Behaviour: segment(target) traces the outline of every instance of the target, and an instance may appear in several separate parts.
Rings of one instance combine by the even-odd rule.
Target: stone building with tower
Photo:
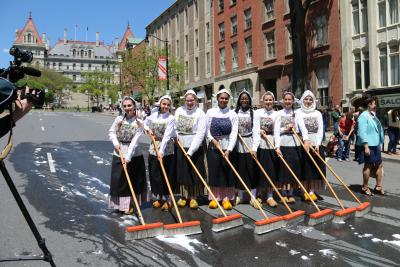
[[[21,30],[17,29],[15,40],[13,45],[21,49],[31,51],[34,57],[32,65],[38,67],[45,67],[60,73],[69,78],[77,85],[83,83],[82,72],[101,71],[110,72],[114,74],[113,83],[120,84],[120,69],[123,52],[128,44],[133,47],[142,40],[134,38],[129,22],[120,43],[117,36],[112,44],[107,44],[100,40],[100,32],[96,32],[96,37],[95,41],[84,41],[68,39],[68,31],[64,28],[64,38],[59,40],[52,47],[44,31],[41,36],[36,27],[31,14],[29,14],[29,18],[24,26]]]

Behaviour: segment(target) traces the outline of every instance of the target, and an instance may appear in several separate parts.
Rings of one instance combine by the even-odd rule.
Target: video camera
[[[14,83],[24,78],[25,74],[27,75],[39,77],[41,76],[41,72],[34,68],[21,66],[22,63],[28,63],[32,62],[33,58],[32,52],[28,51],[21,50],[16,47],[11,47],[9,51],[10,55],[14,56],[14,61],[10,62],[10,66],[6,69],[0,69],[0,112],[10,107],[13,101],[15,101],[18,97],[18,91],[20,91],[20,98],[23,99],[25,98],[32,103],[35,108],[39,108],[43,107],[45,94],[42,90],[36,89],[31,89],[26,94],[25,87],[17,87]]]

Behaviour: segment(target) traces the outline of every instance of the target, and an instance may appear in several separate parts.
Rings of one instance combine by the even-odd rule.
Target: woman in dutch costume
[[[175,172],[174,151],[175,125],[175,118],[170,112],[172,101],[170,96],[162,96],[159,101],[159,109],[146,118],[144,122],[144,128],[148,134],[153,135],[159,149],[160,158],[158,158],[153,144],[150,144],[149,153],[148,164],[151,188],[155,200],[152,207],[157,208],[161,207],[163,211],[168,211],[171,206],[171,202],[167,186],[160,165],[159,160],[162,160],[167,175],[172,188],[174,185],[174,176]]]
[[[298,133],[300,130],[302,138],[305,140],[306,147],[308,147],[308,133],[306,127],[305,129],[304,121],[299,119],[294,110],[295,95],[290,92],[284,92],[282,101],[283,109],[278,111],[274,127],[274,136],[276,152],[280,156],[284,158],[297,177],[301,180],[302,178],[302,165],[303,155],[300,143],[293,134],[292,129],[295,129]],[[286,202],[290,204],[296,203],[293,194],[293,190],[297,185],[295,180],[290,172],[281,160],[279,163],[278,176],[279,184],[282,189],[282,194]]]
[[[323,125],[322,114],[316,108],[316,99],[314,95],[310,90],[306,90],[303,94],[300,100],[301,108],[297,112],[297,113],[303,122],[308,132],[309,145],[316,149],[323,158],[324,154],[322,146],[323,134]],[[306,152],[303,149],[303,182],[305,187],[308,191],[313,201],[317,201],[316,190],[320,190],[324,188],[323,178]],[[325,175],[326,171],[326,168],[324,164],[313,151],[311,151],[314,161],[317,162],[318,166]],[[304,192],[303,198],[307,201],[311,201],[305,193]]]
[[[204,139],[206,131],[206,121],[205,114],[197,105],[197,96],[194,90],[189,90],[184,95],[185,101],[185,105],[177,109],[175,113],[176,129],[177,138],[186,150],[186,154],[190,157],[202,176],[205,177],[205,169],[204,156],[205,152],[204,145]],[[185,156],[181,149],[177,146],[176,153],[176,181],[182,197],[177,202],[179,207],[184,207],[189,201],[189,207],[193,209],[198,209],[198,204],[197,197],[204,194],[204,188],[200,180]]]
[[[278,162],[276,156],[276,154],[272,147],[262,136],[262,134],[266,135],[268,139],[271,143],[274,143],[274,122],[278,112],[273,109],[275,101],[274,93],[267,91],[261,98],[264,108],[256,110],[254,114],[253,135],[252,151],[257,154],[258,159],[265,170],[274,183],[274,184],[278,182],[277,171]],[[260,173],[258,186],[260,190],[266,189],[267,197],[266,203],[271,207],[276,207],[277,203],[273,197],[273,191],[271,186],[262,173]]]
[[[257,197],[257,192],[256,188],[258,184],[258,170],[255,164],[250,151],[249,152],[238,138],[234,152],[232,154],[232,161],[239,174],[243,179],[248,188],[250,188],[253,196]],[[238,132],[248,147],[252,147],[253,138],[252,135],[252,131],[254,114],[252,104],[252,100],[250,94],[244,89],[239,95],[235,110],[238,115]],[[241,203],[244,197],[244,186],[236,179],[236,187],[237,191],[236,204]],[[259,207],[251,199],[250,204],[256,209]],[[256,199],[261,203],[261,198]]]
[[[139,139],[143,132],[143,123],[136,115],[136,103],[131,97],[125,97],[122,103],[125,114],[122,116],[118,116],[114,121],[109,131],[109,138],[112,142],[114,146],[114,150],[112,162],[111,173],[109,208],[119,212],[132,213],[134,208],[131,208],[131,194],[127,180],[123,168],[119,153],[120,150],[123,156],[123,161],[127,164],[127,168],[131,181],[133,187],[140,200],[141,198],[141,194],[144,194],[146,186],[146,175],[144,159],[142,153],[138,147]]]
[[[207,152],[208,172],[209,184],[218,201],[222,201],[223,208],[227,210],[232,209],[231,199],[233,201],[235,197],[235,177],[229,166],[224,158],[216,147],[219,144],[224,152],[224,156],[229,158],[230,153],[234,148],[236,144],[238,131],[238,120],[237,115],[234,111],[229,109],[228,103],[231,96],[229,91],[225,89],[221,89],[217,94],[218,107],[210,109],[206,112],[207,130],[207,134],[208,148]],[[214,209],[218,207],[214,200],[210,200],[209,207]]]

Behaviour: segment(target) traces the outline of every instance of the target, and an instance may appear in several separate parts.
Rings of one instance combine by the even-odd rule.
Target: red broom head
[[[225,222],[230,221],[237,219],[239,219],[243,216],[240,214],[234,214],[229,216],[213,219],[212,222],[214,224],[220,224]]]
[[[338,211],[333,214],[338,217],[342,217],[355,212],[358,210],[354,207],[352,207],[350,208],[345,209]]]
[[[129,232],[133,232],[146,230],[151,229],[162,227],[163,227],[163,223],[159,222],[155,223],[149,224],[135,226],[131,226],[126,228],[126,231]]]
[[[333,213],[333,210],[329,209],[324,209],[319,212],[313,213],[308,216],[313,219],[317,219],[323,217],[332,213]]]
[[[282,216],[284,220],[288,221],[303,215],[305,214],[305,211],[301,210],[300,210],[293,212],[289,214]]]
[[[171,229],[182,228],[196,226],[200,225],[200,221],[191,221],[187,222],[171,224],[164,225],[164,229]]]
[[[370,205],[370,203],[368,202],[364,202],[357,207],[356,208],[357,211],[361,211],[369,207]]]
[[[272,223],[283,220],[283,217],[281,216],[276,216],[274,217],[268,218],[263,220],[257,221],[255,223],[256,226],[260,226]]]

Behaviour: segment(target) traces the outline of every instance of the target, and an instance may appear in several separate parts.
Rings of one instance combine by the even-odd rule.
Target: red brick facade
[[[287,1],[283,0],[275,0],[273,4],[273,17],[267,20],[266,9],[266,1],[254,0],[224,0],[224,10],[220,11],[219,0],[214,0],[214,31],[215,53],[215,72],[216,80],[235,75],[235,72],[240,72],[246,69],[245,38],[252,35],[252,65],[258,74],[258,83],[253,85],[253,89],[261,94],[266,90],[270,90],[277,94],[278,99],[281,95],[281,91],[289,85],[292,65],[292,56],[289,50],[290,44],[287,27],[290,23],[289,9],[286,5]],[[328,68],[328,75],[322,76],[327,78],[326,85],[328,94],[320,103],[325,102],[326,106],[330,106],[341,103],[342,95],[341,54],[339,5],[338,0],[320,0],[310,5],[306,20],[306,25],[309,77],[313,91],[318,98],[323,96],[318,91],[317,72],[321,73],[321,69]],[[327,24],[327,42],[317,47],[314,44],[316,19],[325,16]],[[275,40],[275,57],[268,57],[266,34],[273,35]],[[238,46],[238,69],[232,73],[232,50],[231,45],[237,41]],[[245,22],[244,11],[251,7],[252,28],[245,29]],[[221,74],[219,49],[225,46],[225,74]],[[237,34],[232,36],[231,27],[231,18],[237,14]],[[225,39],[220,41],[219,32],[219,26],[220,22],[224,22],[225,34]],[[233,6],[230,2],[236,2]]]

